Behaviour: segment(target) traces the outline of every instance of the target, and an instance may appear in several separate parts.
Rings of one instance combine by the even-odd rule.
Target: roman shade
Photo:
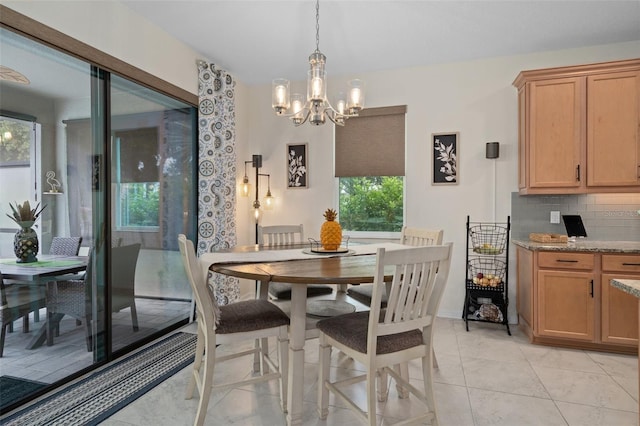
[[[405,176],[405,123],[406,105],[397,106],[363,109],[358,117],[349,118],[343,126],[335,126],[335,177],[385,176]]]
[[[119,159],[120,167],[119,172],[121,183],[144,182],[159,182],[159,176],[158,129],[154,127],[119,131],[115,134],[118,139]]]

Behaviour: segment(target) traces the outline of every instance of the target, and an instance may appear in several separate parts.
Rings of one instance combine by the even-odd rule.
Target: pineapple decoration
[[[17,258],[17,263],[31,263],[37,261],[37,254],[39,250],[39,244],[37,234],[32,228],[35,222],[40,216],[46,205],[41,208],[39,203],[35,208],[31,208],[29,201],[26,201],[22,204],[15,203],[15,206],[9,203],[12,211],[12,215],[6,215],[22,228],[14,235],[14,252]]]
[[[338,250],[342,241],[342,230],[340,224],[336,221],[337,213],[332,209],[327,209],[323,214],[326,220],[321,226],[320,235],[320,240],[324,250]]]

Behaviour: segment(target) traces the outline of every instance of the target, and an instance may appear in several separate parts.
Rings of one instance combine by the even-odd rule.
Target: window
[[[116,144],[117,156],[114,164],[117,169],[116,202],[116,219],[118,228],[141,228],[155,231],[159,226],[160,193],[159,172],[158,137],[157,127],[126,130],[116,132]]]
[[[384,237],[401,231],[404,221],[405,114],[406,106],[375,108],[364,109],[359,117],[348,119],[344,127],[336,127],[335,142],[335,174],[338,179],[338,198],[339,220],[342,228],[353,236],[369,236]]]
[[[0,166],[21,166],[30,167],[30,153],[33,134],[32,130],[33,126],[31,122],[13,119],[6,116],[0,116]]]
[[[121,183],[119,186],[119,227],[125,228],[138,227],[150,227],[157,228],[159,225],[159,182],[147,182],[143,183]]]

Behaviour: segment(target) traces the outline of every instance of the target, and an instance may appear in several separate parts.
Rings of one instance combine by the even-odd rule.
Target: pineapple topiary
[[[37,261],[37,254],[39,250],[39,244],[37,234],[32,228],[35,222],[40,216],[46,205],[39,209],[40,203],[35,208],[31,208],[29,201],[26,201],[22,204],[15,203],[15,206],[9,203],[13,215],[6,215],[19,225],[21,229],[14,235],[14,252],[17,258],[17,263],[29,263]]]
[[[36,207],[32,209],[28,200],[21,204],[15,203],[15,207],[9,203],[9,205],[12,211],[12,215],[7,214],[7,216],[15,222],[22,227],[30,227],[38,218],[46,206],[46,205],[39,209],[40,203]],[[24,223],[32,223],[29,225],[25,226]]]
[[[323,249],[328,250],[336,250],[339,248],[342,241],[342,230],[340,224],[336,221],[337,213],[332,209],[327,209],[324,214],[326,221],[322,224],[320,234],[320,239]]]

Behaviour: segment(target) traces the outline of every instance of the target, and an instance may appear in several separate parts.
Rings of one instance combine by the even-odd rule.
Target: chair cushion
[[[373,284],[368,284],[366,285],[358,285],[350,287],[347,291],[348,296],[368,306],[371,306],[371,302],[373,289]],[[387,296],[386,292],[382,294],[381,301],[381,307],[383,308],[387,306]]]
[[[321,320],[317,324],[317,328],[328,336],[345,345],[361,353],[366,353],[369,315],[369,311],[342,315]],[[413,347],[421,345],[423,341],[422,333],[418,330],[414,330],[406,332],[383,336],[379,336],[377,340],[377,354],[385,354],[403,350]],[[381,312],[382,319],[384,312]]]
[[[266,300],[248,300],[221,306],[220,307],[221,312],[219,324],[216,328],[216,333],[226,334],[258,330],[281,326],[289,324],[289,317],[278,307]]]
[[[273,282],[269,284],[268,292],[271,296],[278,299],[291,299],[291,288],[292,284],[286,283]],[[316,296],[328,294],[331,294],[333,290],[331,286],[320,284],[306,284],[307,292],[307,296]]]

